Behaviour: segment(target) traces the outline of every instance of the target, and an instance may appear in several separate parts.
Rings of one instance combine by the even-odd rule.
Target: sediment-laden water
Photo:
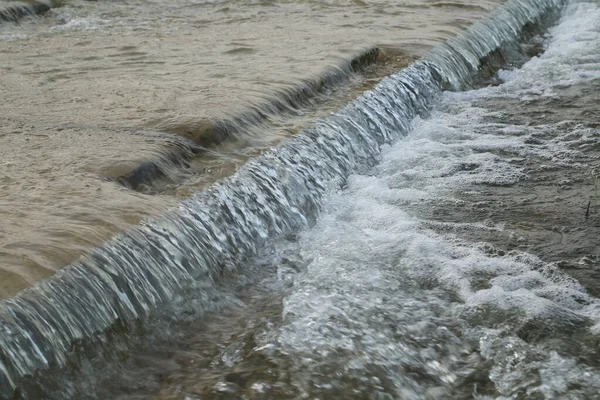
[[[381,1],[136,1],[43,0],[38,2],[2,0],[0,4],[0,201],[0,297],[8,297],[75,260],[85,251],[148,217],[157,214],[218,179],[229,175],[244,161],[343,106],[385,76],[397,71],[438,43],[456,34],[501,3],[496,0],[447,2],[420,0],[407,2]],[[367,58],[362,66],[359,56],[375,46],[379,48],[378,59]],[[214,148],[214,140],[228,135],[234,126],[235,139]],[[139,191],[124,190],[115,180]]]
[[[537,0],[509,2],[461,36],[438,47],[331,116],[318,121],[289,140],[247,161],[233,176],[195,194],[167,214],[113,239],[52,277],[0,304],[0,388],[2,395],[25,398],[222,399],[353,398],[359,399],[450,398],[505,399],[600,398],[598,351],[598,307],[597,292],[598,174],[600,58],[600,4]],[[165,183],[152,183],[148,191],[169,198],[170,185],[188,185],[198,171],[188,172]],[[557,26],[545,31],[561,14]]]

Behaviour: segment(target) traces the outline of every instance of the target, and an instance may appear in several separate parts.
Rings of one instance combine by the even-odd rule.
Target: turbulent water
[[[312,123],[317,118],[335,111],[386,75],[395,72],[439,42],[454,35],[494,8],[499,1],[360,1],[155,1],[96,1],[74,0],[33,2],[0,0],[0,214],[0,297],[9,296],[77,259],[83,252],[150,215],[156,215],[219,178],[230,175],[244,161]],[[169,170],[160,182],[134,181],[138,194],[113,183],[149,160],[170,166],[173,152],[182,169]],[[256,122],[243,127],[237,140],[207,150],[205,136],[218,122],[242,115],[241,122]],[[376,45],[383,56],[364,75],[344,68],[350,59]],[[295,108],[293,118],[267,112],[282,95],[295,92],[303,107]],[[324,72],[346,78],[331,87],[319,88]],[[316,89],[322,98],[312,109],[305,101]],[[305,80],[314,83],[309,91],[298,90]]]
[[[255,286],[240,285],[236,294],[243,303],[225,317],[212,317],[204,324],[184,323],[175,335],[137,354],[115,391],[122,398],[366,398],[587,399],[600,398],[600,369],[598,347],[600,301],[589,293],[598,293],[598,214],[592,209],[585,218],[588,200],[595,198],[594,185],[600,141],[600,113],[597,106],[600,83],[600,5],[585,3],[568,7],[558,27],[536,40],[546,51],[518,69],[499,72],[495,86],[462,93],[446,93],[429,118],[414,120],[411,134],[385,150],[379,165],[364,174],[352,175],[342,189],[329,193],[317,225],[297,236],[268,245],[246,268],[272,275]]]
[[[202,399],[207,398],[286,399],[296,398],[433,399],[444,398],[513,399],[600,398],[598,267],[598,153],[600,149],[600,4],[551,1],[511,1],[462,35],[438,47],[331,116],[318,121],[291,139],[247,161],[232,177],[195,194],[167,214],[111,240],[54,276],[0,304],[0,393],[5,397],[36,398]],[[544,31],[558,11],[562,14],[556,26]],[[168,186],[158,184],[154,190],[167,198]]]

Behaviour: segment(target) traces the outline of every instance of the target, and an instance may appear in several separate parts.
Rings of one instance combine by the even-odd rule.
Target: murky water
[[[0,396],[21,398],[218,399],[354,398],[359,399],[600,399],[598,344],[600,321],[597,280],[599,212],[598,152],[600,148],[600,4],[594,2],[571,3],[564,11],[560,0],[510,1],[486,20],[387,79],[333,115],[312,124],[299,112],[290,112],[292,122],[268,121],[269,129],[285,126],[303,130],[282,144],[262,152],[235,136],[213,148],[216,165],[227,159],[227,146],[243,154],[223,174],[248,159],[233,175],[180,203],[175,209],[94,249],[89,255],[41,283],[0,304]],[[156,207],[212,182],[201,176],[203,161],[194,158],[186,171],[141,188],[151,196],[120,188],[126,195],[152,202]],[[321,117],[361,87],[372,87],[368,70],[301,107]],[[530,36],[536,26],[543,33],[549,10],[563,10],[559,23],[541,36]],[[144,150],[150,156],[167,136],[155,127],[155,135]],[[90,151],[85,159],[100,162],[103,156]],[[490,77],[486,73],[499,63],[505,68]],[[466,91],[442,92],[449,87]]]
[[[97,1],[67,0],[39,18],[0,24],[0,188],[0,298],[12,294],[75,260],[84,251],[145,218],[161,212],[180,199],[233,172],[240,163],[313,122],[315,118],[336,109],[384,76],[402,67],[444,39],[452,36],[492,9],[499,1],[346,1]],[[259,110],[273,95],[339,66],[358,53],[377,45],[386,57],[370,74],[354,74],[332,97],[329,90],[320,94],[322,106],[303,108],[292,119],[270,116],[267,124],[240,132],[241,141],[223,145],[203,157],[187,160],[190,170],[176,172],[177,177],[138,189],[153,196],[131,192],[110,180],[125,175],[147,160],[160,159],[170,152],[197,147],[197,140],[212,122],[235,116],[253,107]],[[2,0],[0,9],[28,3]]]
[[[441,398],[511,399],[600,399],[598,339],[599,313],[598,253],[597,173],[600,144],[600,68],[600,4],[571,6],[560,25],[544,39],[538,39],[548,50],[519,69],[498,73],[500,85],[463,93],[447,93],[429,119],[416,121],[410,135],[385,151],[380,165],[364,175],[353,175],[344,189],[328,195],[325,211],[316,226],[296,237],[269,245],[247,270],[261,270],[268,278],[252,286],[241,284],[234,292],[242,304],[206,321],[181,324],[170,339],[157,342],[135,356],[121,377],[119,387],[103,392],[121,399],[278,398],[436,399]]]

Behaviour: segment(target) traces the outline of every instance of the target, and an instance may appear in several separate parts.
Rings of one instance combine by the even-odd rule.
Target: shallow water
[[[182,202],[175,209],[92,250],[87,257],[0,304],[0,396],[23,398],[119,398],[123,399],[272,398],[418,398],[539,399],[599,397],[597,266],[599,255],[595,243],[598,228],[597,179],[600,12],[598,3],[571,4],[550,32],[515,46],[515,31],[532,32],[531,21],[562,4],[552,0],[511,1],[481,23],[380,84],[328,118],[323,119],[281,144],[252,157],[231,176]],[[317,114],[365,83],[369,75],[361,73],[307,104]],[[179,183],[192,189],[195,171],[179,181],[153,183],[148,196],[121,188],[126,194],[168,202]],[[166,135],[157,130],[147,149],[149,155]],[[466,88],[473,84],[481,88],[462,92],[441,92],[442,87]],[[505,67],[494,76],[485,75],[500,62]],[[91,151],[84,160],[102,161]],[[526,63],[523,54],[540,54]]]
[[[457,33],[497,5],[500,1],[471,1],[443,2],[424,0],[406,2],[370,1],[323,2],[319,1],[95,1],[69,0],[40,17],[0,25],[0,216],[0,297],[7,297],[73,261],[86,250],[151,215],[158,214],[182,198],[230,173],[242,162],[313,122],[315,118],[339,107],[387,74],[399,69],[437,43]],[[291,121],[281,117],[266,128],[259,127],[241,143],[226,144],[212,151],[206,162],[194,158],[191,170],[176,178],[133,193],[111,180],[134,169],[143,161],[159,158],[167,152],[191,146],[186,134],[200,132],[212,121],[230,117],[251,106],[260,105],[276,91],[288,88],[332,68],[373,45],[384,51],[388,65],[367,76],[358,74],[334,96],[322,94],[324,105],[302,110]],[[1,9],[25,2],[2,0]]]
[[[429,118],[414,120],[411,134],[385,150],[379,164],[364,174],[352,175],[343,189],[329,193],[317,225],[297,235],[269,243],[256,258],[245,264],[237,285],[226,290],[233,298],[223,313],[172,325],[165,340],[156,340],[118,369],[121,378],[94,383],[101,397],[176,399],[223,398],[364,398],[591,399],[600,397],[598,347],[600,321],[597,280],[599,215],[594,202],[600,140],[598,101],[600,82],[600,7],[596,2],[570,6],[559,25],[545,37],[535,39],[546,51],[517,69],[498,72],[497,85],[462,93],[445,93]]]

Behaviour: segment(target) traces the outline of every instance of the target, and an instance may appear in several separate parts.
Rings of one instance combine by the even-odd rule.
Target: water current
[[[183,1],[92,1],[78,0],[31,2],[0,0],[0,9],[40,11],[38,4],[56,6],[34,19],[21,11],[9,15],[26,16],[17,23],[0,21],[0,187],[0,297],[9,296],[76,260],[83,252],[152,215],[156,215],[219,178],[230,175],[245,160],[343,106],[385,76],[400,69],[441,41],[453,36],[498,5],[500,0],[443,2],[431,0],[396,1]],[[374,47],[380,48],[381,57],[365,75],[347,67],[356,56]],[[232,120],[241,126],[237,139],[215,148],[209,146],[216,130]],[[148,161],[158,163],[162,179],[149,186],[144,174],[131,173]],[[113,183],[120,177],[137,189],[138,194]],[[294,115],[280,116],[281,108],[294,110]],[[321,97],[316,106],[309,101],[316,93]],[[157,168],[148,168],[151,177],[157,174]],[[335,83],[321,88],[321,82]],[[298,107],[290,105],[290,95]]]
[[[386,79],[337,112],[306,127],[295,136],[249,160],[231,176],[195,194],[164,215],[120,235],[91,251],[86,257],[0,304],[0,393],[7,398],[305,399],[589,399],[600,398],[598,270],[598,153],[600,149],[600,6],[597,2],[525,1],[510,1],[458,37],[434,48],[408,67]],[[160,185],[146,194],[128,191],[139,198],[169,197],[168,186]]]
[[[268,245],[247,267],[253,274],[268,276],[254,287],[243,280],[235,292],[241,304],[230,307],[229,315],[212,317],[202,326],[192,322],[181,325],[181,331],[137,354],[120,381],[119,398],[316,398],[415,399],[464,398],[487,399],[600,399],[598,339],[600,320],[598,294],[598,215],[593,210],[586,216],[588,202],[594,202],[600,134],[600,113],[597,106],[600,81],[600,5],[587,3],[568,6],[558,26],[534,40],[546,51],[517,69],[500,71],[493,86],[460,93],[446,92],[427,119],[416,118],[407,137],[386,148],[378,165],[362,174],[352,175],[344,185],[328,194],[318,224],[298,235]]]

